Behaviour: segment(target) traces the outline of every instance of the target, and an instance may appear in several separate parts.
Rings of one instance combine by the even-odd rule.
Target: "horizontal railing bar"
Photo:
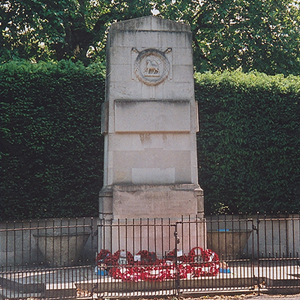
[[[14,228],[0,229],[0,232],[13,231],[33,230],[40,230],[49,229],[54,230],[52,229],[57,229],[68,228],[66,229],[73,228],[89,228],[92,226],[89,224],[85,225],[74,225],[66,226],[68,225],[58,226],[59,225],[48,227],[34,227]]]
[[[50,275],[52,273],[50,272],[65,270],[78,270],[79,268],[82,269],[91,269],[91,265],[82,265],[80,266],[75,266],[57,267],[47,267],[43,268],[43,267],[30,268],[26,269],[28,268],[18,270],[0,271],[0,275],[7,274],[5,275],[12,274],[19,274],[33,272],[45,272],[46,274],[47,270]],[[17,265],[16,267],[18,267]],[[1,270],[1,266],[0,268]]]
[[[260,258],[256,260],[263,261],[294,261],[292,260],[298,261],[300,257],[269,257],[265,258]]]
[[[263,221],[299,221],[300,219],[300,218],[286,217],[288,218],[281,217],[279,218],[264,218],[254,219],[256,222],[256,220]]]

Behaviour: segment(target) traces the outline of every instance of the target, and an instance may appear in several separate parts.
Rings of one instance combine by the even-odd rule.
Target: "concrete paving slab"
[[[149,282],[145,281],[131,282],[126,282],[107,276],[100,276],[95,273],[95,269],[90,266],[81,266],[81,267],[45,269],[40,269],[10,272],[0,274],[0,294],[7,299],[27,297],[32,297],[40,295],[46,295],[51,296],[60,294],[67,295],[85,295],[98,293],[102,295],[125,294],[144,295],[149,294],[172,295],[177,286],[175,280],[167,280],[159,282]],[[230,267],[230,273],[220,273],[216,276],[210,276],[186,279],[180,280],[181,291],[185,293],[196,291],[208,291],[221,292],[237,290],[253,290],[257,288],[258,281],[257,278],[261,278],[259,283],[261,289],[269,289],[275,291],[281,288],[286,289],[287,287],[300,289],[300,268],[298,265],[270,266],[254,266],[242,264],[235,264]]]

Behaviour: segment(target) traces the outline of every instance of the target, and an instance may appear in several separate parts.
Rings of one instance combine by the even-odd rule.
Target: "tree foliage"
[[[193,35],[195,64],[198,71],[232,70],[240,68],[245,72],[255,70],[269,74],[281,73],[286,74],[300,74],[300,24],[299,1],[287,0],[280,1],[266,0],[241,0],[235,1],[229,0],[217,1],[213,0],[195,1],[182,1],[173,2],[166,5],[166,1],[157,6],[161,12],[162,16],[176,20],[183,20],[190,23]]]
[[[2,35],[2,43],[3,47],[1,52],[2,60],[9,60],[15,57],[24,59],[37,61],[42,60],[53,60],[58,61],[64,59],[72,59],[74,62],[79,60],[87,64],[91,63],[98,56],[103,61],[105,54],[104,48],[105,46],[107,28],[113,21],[132,18],[150,14],[151,5],[146,1],[133,0],[129,1],[87,0],[13,0],[4,0],[0,5],[2,21],[0,28]]]
[[[192,29],[195,63],[197,71],[216,70],[232,70],[240,68],[244,71],[255,70],[269,74],[283,73],[282,74],[300,74],[300,37],[299,33],[300,23],[299,0],[284,0],[280,1],[268,0],[224,0],[220,1],[210,0],[178,0],[174,1],[160,0],[153,1],[139,0],[121,1],[113,0],[13,0],[3,0],[0,5],[0,11],[2,20],[0,25],[2,46],[0,54],[2,61],[7,61],[17,57],[34,60],[53,60],[70,59],[83,61],[86,65],[96,60],[103,61],[105,56],[104,50],[108,26],[113,22],[148,15],[153,13],[165,18],[189,23]]]

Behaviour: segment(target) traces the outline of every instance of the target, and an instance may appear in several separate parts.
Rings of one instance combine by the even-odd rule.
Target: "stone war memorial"
[[[204,205],[203,192],[198,183],[198,175],[196,133],[199,129],[198,111],[194,96],[194,86],[191,30],[188,25],[152,16],[113,23],[110,28],[107,43],[106,99],[103,104],[101,124],[104,141],[104,178],[103,187],[100,192],[99,209],[100,221],[104,224],[113,224],[119,220],[169,219],[173,222],[180,221],[183,215],[198,218],[204,218]],[[201,245],[205,246],[205,230],[202,228]],[[106,239],[113,233],[106,233]],[[114,247],[113,236],[110,244]]]

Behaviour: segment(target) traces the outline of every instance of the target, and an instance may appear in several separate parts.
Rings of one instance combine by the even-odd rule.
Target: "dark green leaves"
[[[91,65],[87,68],[80,64],[75,64],[68,61],[62,61],[58,63],[41,63],[35,64],[11,62],[0,66],[1,136],[1,179],[0,219],[8,219],[97,215],[98,211],[98,194],[102,186],[103,152],[103,142],[100,132],[100,107],[105,95],[103,68],[99,65]],[[205,212],[232,212],[255,213],[259,211],[275,212],[280,211],[300,211],[300,79],[296,76],[270,76],[260,73],[225,72],[217,73],[196,74],[196,98],[199,102],[200,128],[198,140],[199,180],[205,194]]]
[[[46,217],[96,215],[98,211],[98,194],[102,184],[102,169],[103,149],[100,125],[101,103],[104,98],[104,80],[103,69],[97,65],[86,68],[81,65],[63,61],[58,64],[49,63],[27,64],[7,63],[0,68],[1,80],[0,86],[2,115],[1,113],[1,179],[1,202],[0,219],[12,219]]]
[[[200,168],[199,173],[200,183],[205,193],[206,212],[220,212],[225,211],[249,213],[260,211],[274,212],[281,211],[300,211],[299,189],[300,183],[300,77],[268,76],[258,73],[225,72],[221,74],[196,74],[196,92],[199,103],[200,125],[198,156]]]

